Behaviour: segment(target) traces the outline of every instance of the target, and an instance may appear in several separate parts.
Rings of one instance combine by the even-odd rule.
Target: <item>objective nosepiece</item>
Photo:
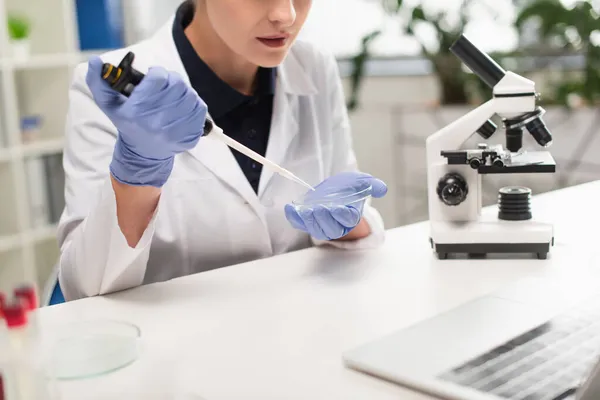
[[[505,75],[505,70],[501,67],[488,55],[479,49],[462,34],[450,48],[453,54],[457,57],[491,88],[493,88]]]
[[[543,147],[550,147],[552,143],[552,135],[550,131],[547,127],[542,117],[545,113],[545,109],[539,106],[532,112],[526,113],[516,118],[510,120],[506,120],[505,123],[507,130],[507,141],[509,138],[510,133],[514,132],[514,136],[516,136],[516,132],[521,131],[524,127],[528,131],[538,144]]]

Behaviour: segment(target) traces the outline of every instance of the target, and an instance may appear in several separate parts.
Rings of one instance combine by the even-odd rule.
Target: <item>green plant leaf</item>
[[[568,9],[558,0],[536,0],[522,9],[516,17],[515,26],[521,33],[526,23],[534,19],[540,22],[540,33],[543,38],[548,38],[552,36],[557,36],[563,38],[565,33],[565,24],[570,25],[574,22],[572,11]]]
[[[428,21],[424,10],[422,6],[418,6],[413,9],[411,17],[411,22],[420,21]]]
[[[570,94],[576,94],[582,97],[590,104],[598,104],[600,93],[600,50],[591,42],[592,34],[600,28],[600,18],[591,1],[587,0],[579,0],[572,7],[567,7],[559,0],[535,0],[519,12],[515,24],[518,30],[522,32],[525,24],[532,20],[539,22],[539,32],[542,40],[558,39],[564,49],[573,49],[585,56],[585,65],[580,78],[572,79],[562,79],[556,86],[553,100],[565,104]]]
[[[364,36],[361,40],[361,49],[359,53],[352,58],[352,71],[350,77],[350,94],[347,106],[350,111],[352,111],[358,108],[358,99],[359,97],[361,84],[364,77],[364,69],[370,55],[370,47],[374,39],[378,37],[382,32],[379,30],[375,30]]]
[[[8,33],[10,38],[14,40],[18,40],[25,39],[29,36],[30,32],[30,26],[29,21],[25,18],[20,16],[14,15],[9,15],[7,22],[8,26]]]

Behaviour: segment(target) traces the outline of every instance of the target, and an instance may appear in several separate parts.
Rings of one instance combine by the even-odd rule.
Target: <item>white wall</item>
[[[127,22],[126,37],[127,43],[134,43],[149,36],[153,33],[163,24],[169,19],[179,5],[181,4],[182,0],[123,0],[125,18]]]

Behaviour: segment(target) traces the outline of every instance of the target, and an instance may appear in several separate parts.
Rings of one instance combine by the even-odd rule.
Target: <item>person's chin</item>
[[[288,53],[286,49],[285,51],[273,52],[267,54],[261,53],[263,54],[254,54],[255,64],[265,68],[273,68],[279,66],[284,60]]]

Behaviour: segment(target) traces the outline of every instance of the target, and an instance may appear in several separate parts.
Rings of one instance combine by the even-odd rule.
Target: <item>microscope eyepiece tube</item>
[[[506,71],[489,56],[479,49],[463,35],[461,35],[450,48],[453,54],[457,57],[491,88],[493,88],[505,75]]]

